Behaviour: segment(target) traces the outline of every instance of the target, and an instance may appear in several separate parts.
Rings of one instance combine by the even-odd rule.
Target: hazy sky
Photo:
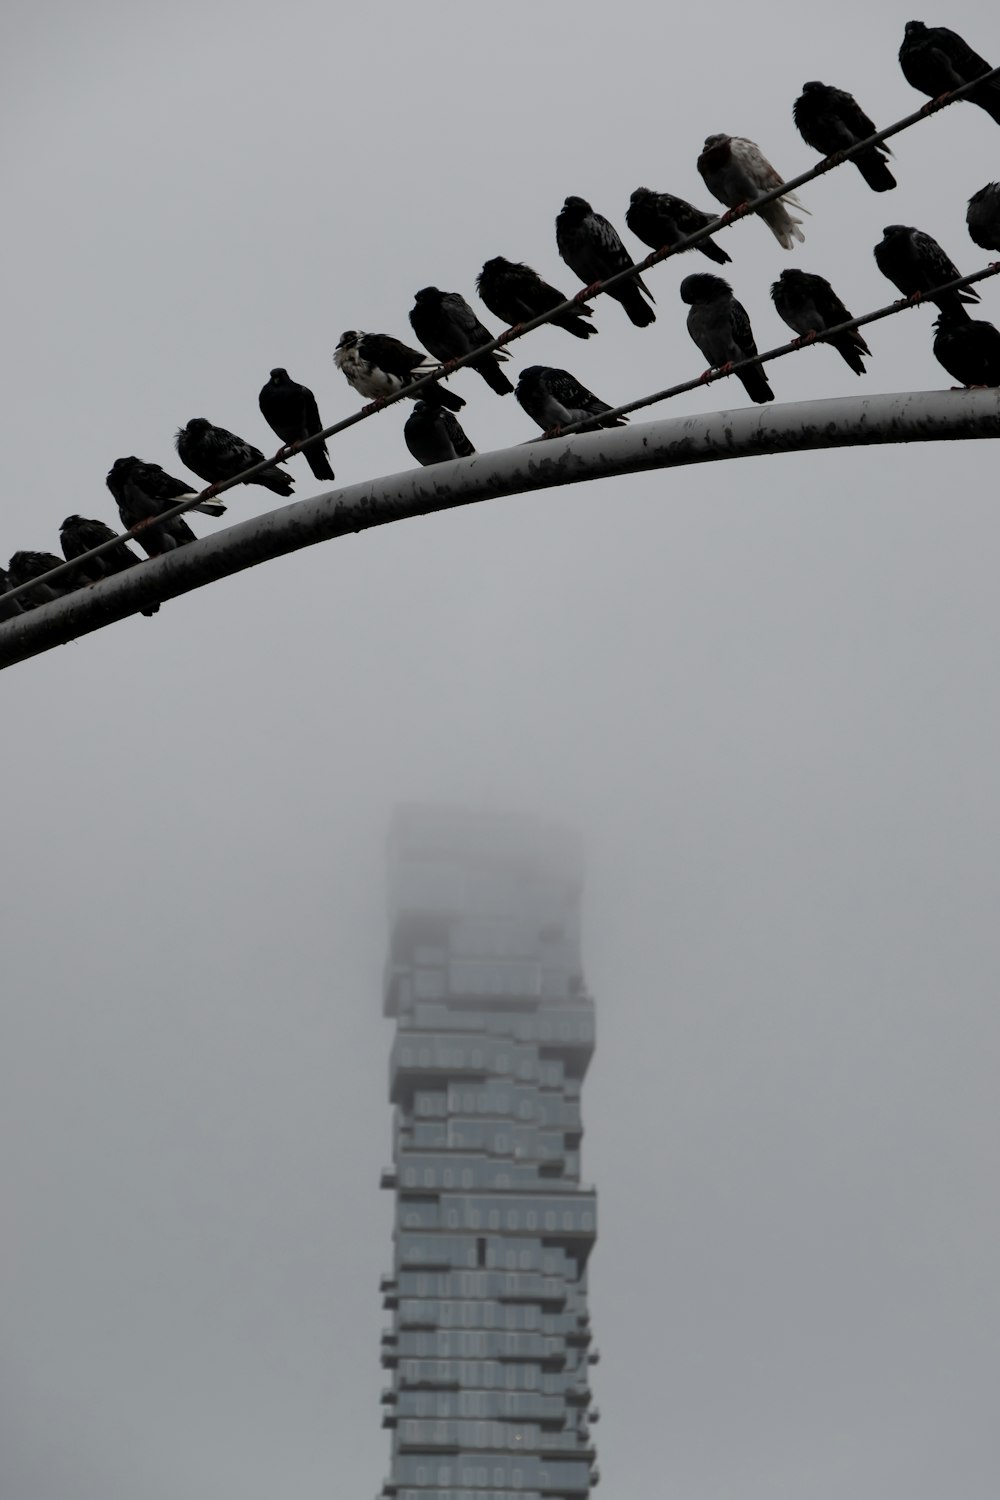
[[[993,1500],[1000,1463],[997,1130],[1000,784],[996,465],[984,443],[776,458],[550,491],[375,530],[255,569],[5,672],[0,1072],[0,1492],[5,1500],[373,1500],[389,1465],[378,1400],[379,1273],[391,1265],[386,1064],[392,1028],[380,1016],[386,826],[397,800],[444,800],[518,809],[571,822],[587,841],[585,952],[599,1019],[599,1049],[585,1089],[585,1171],[600,1191],[600,1237],[592,1264],[600,1461],[608,1494],[710,1500]],[[330,361],[340,331],[353,326],[406,335],[413,291],[429,282],[467,294],[489,255],[526,259],[568,292],[552,222],[566,194],[583,194],[619,225],[639,183],[708,203],[694,161],[708,132],[749,134],[789,177],[813,161],[789,115],[802,82],[814,76],[852,90],[880,124],[918,105],[895,60],[909,3],[651,5],[434,3],[339,9],[313,2],[21,4],[3,22],[6,477],[0,560],[19,547],[53,548],[65,513],[114,517],[102,478],[116,455],[135,452],[175,469],[173,430],[197,414],[270,444],[255,398],[273,364],[314,386],[328,422],[359,404]],[[961,104],[898,139],[896,192],[876,197],[847,166],[806,190],[806,243],[788,256],[756,221],[730,230],[731,278],[764,347],[784,337],[767,288],[785,264],[826,274],[856,314],[890,299],[870,252],[886,222],[919,223],[969,272],[987,261],[964,231],[966,199],[1000,172],[1000,131],[980,109]],[[651,272],[658,322],[642,332],[602,300],[595,340],[542,329],[510,362],[563,364],[610,402],[701,373],[675,288],[695,257]],[[777,400],[950,385],[930,354],[932,311],[923,308],[871,328],[872,372],[860,382],[830,349],[815,348],[773,367]],[[410,467],[396,409],[343,435],[332,456],[343,483]],[[532,436],[529,419],[470,374],[456,376],[469,436],[482,451]],[[1000,60],[996,7],[970,1],[931,12]],[[682,397],[675,413],[747,404],[730,383]],[[271,504],[258,489],[232,498],[233,520]],[[998,320],[1000,288],[986,284],[983,316]],[[317,488],[296,459],[299,494]]]

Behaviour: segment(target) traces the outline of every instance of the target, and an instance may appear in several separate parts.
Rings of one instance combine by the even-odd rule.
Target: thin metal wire
[[[984,269],[963,277],[956,278],[929,291],[895,301],[876,310],[833,326],[814,337],[805,335],[745,359],[707,370],[700,376],[616,407],[600,415],[601,423],[666,400],[749,369],[812,346],[830,342],[833,336],[844,333],[932,301],[943,292],[957,290],[1000,273],[1000,262],[994,262]],[[593,430],[594,419],[581,419],[531,441],[543,441],[552,436],[569,436],[585,428]]]
[[[317,443],[323,442],[403,399],[410,399],[424,388],[437,383],[459,369],[540,327],[662,262],[695,247],[719,232],[798,188],[965,97],[973,89],[1000,74],[1000,64],[977,78],[928,102],[915,111],[852,146],[822,159],[813,167],[752,200],[732,208],[701,229],[671,245],[660,247],[632,266],[590,286],[534,318],[506,329],[498,336],[465,355],[442,363],[436,370],[392,394],[369,403],[353,414],[306,438],[280,448],[274,456],[266,458],[231,477],[215,483],[181,501],[158,516],[144,521],[41,576],[7,591],[0,598],[16,597],[41,584],[59,579],[123,541],[136,540],[144,530],[181,516],[201,501],[211,499]],[[624,412],[680,392],[703,382],[699,380],[615,410]],[[564,432],[575,432],[578,423]],[[784,346],[778,353],[792,352]]]

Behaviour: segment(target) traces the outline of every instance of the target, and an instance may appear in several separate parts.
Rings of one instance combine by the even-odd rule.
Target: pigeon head
[[[647,202],[656,196],[654,192],[646,187],[639,187],[632,192],[630,198],[630,202],[634,204]]]
[[[803,83],[802,90],[803,93],[820,91],[825,91],[827,86],[821,82],[814,80]]]
[[[545,373],[545,367],[541,366],[533,366],[523,369],[520,373],[518,384],[537,382]]]
[[[348,349],[356,347],[363,336],[361,332],[354,330],[347,330],[341,334],[337,349]]]
[[[419,305],[427,305],[439,302],[442,298],[444,294],[437,288],[433,286],[428,286],[418,291],[415,295],[415,302]]]
[[[799,285],[807,279],[808,274],[799,269],[794,269],[790,268],[782,271],[778,278],[778,282],[787,286],[794,286]]]
[[[269,373],[270,381],[277,384],[289,381],[288,370],[283,367],[274,367]]]
[[[926,33],[927,29],[926,24],[919,21],[911,20],[906,23],[904,30],[906,36],[911,37],[917,37]]]
[[[892,239],[909,234],[910,230],[907,226],[899,225],[891,225],[883,228],[883,239]]]
[[[729,145],[732,139],[731,136],[725,133],[718,133],[706,137],[703,149],[706,151]]]
[[[572,194],[565,199],[563,207],[564,211],[568,210],[572,214],[588,214],[592,212],[592,208],[589,202],[583,198]]]
[[[706,303],[731,295],[731,285],[722,278],[706,273],[696,273],[686,276],[680,284],[679,291],[682,301],[690,305]]]
[[[208,419],[202,418],[195,418],[189,420],[184,428],[180,430],[179,435],[184,434],[190,437],[195,438],[203,436],[209,431],[211,424]]]

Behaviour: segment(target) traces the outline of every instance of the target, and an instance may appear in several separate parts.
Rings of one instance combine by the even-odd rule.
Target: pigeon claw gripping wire
[[[920,109],[919,113],[925,116],[929,115],[944,107],[951,102],[953,96],[951,92],[946,92],[930,100]]]
[[[595,281],[573,297],[574,303],[584,303],[599,295],[601,291],[602,285],[602,281]]]
[[[705,370],[699,378],[699,383],[705,384],[709,383],[716,378],[716,372],[714,368],[710,368]]]
[[[725,226],[733,223],[745,216],[752,211],[752,205],[747,199],[742,202],[729,209],[720,216],[720,224]]]
[[[790,342],[793,348],[799,349],[815,341],[818,337],[818,330],[811,329]]]
[[[904,299],[905,304],[916,305],[922,302],[925,295],[921,290],[917,290]]]
[[[498,342],[501,346],[521,336],[524,330],[524,323],[520,322],[513,325],[500,335]]]

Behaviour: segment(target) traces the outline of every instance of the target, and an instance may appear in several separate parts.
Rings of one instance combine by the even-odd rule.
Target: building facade
[[[596,1236],[596,1198],[580,1181],[581,1085],[594,1048],[594,1008],[582,976],[579,923],[582,865],[579,843],[568,831],[517,818],[449,809],[401,808],[390,833],[390,936],[383,1009],[397,1023],[388,1073],[394,1110],[393,1166],[383,1174],[383,1186],[395,1192],[394,1263],[381,1288],[392,1322],[382,1335],[382,1361],[393,1381],[383,1392],[384,1425],[392,1431],[392,1466],[382,1494],[400,1500],[581,1500],[598,1478],[589,1426],[595,1419],[589,1376],[594,1361],[587,1301],[587,1261]]]

